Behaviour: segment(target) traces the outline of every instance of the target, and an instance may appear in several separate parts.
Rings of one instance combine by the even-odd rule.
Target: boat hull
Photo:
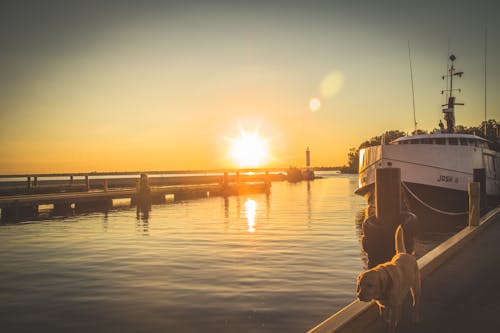
[[[434,225],[434,227],[454,225],[459,226],[465,225],[468,214],[468,184],[474,180],[473,169],[485,168],[486,174],[486,191],[491,203],[498,198],[500,186],[500,180],[496,171],[500,166],[500,154],[491,150],[470,146],[458,146],[419,144],[383,145],[366,148],[360,151],[359,189],[355,193],[365,197],[369,205],[374,207],[375,198],[374,189],[376,169],[390,167],[401,169],[402,187],[404,191],[404,199],[406,208],[415,213],[424,227]]]
[[[412,212],[418,217],[421,232],[432,231],[449,230],[466,225],[468,216],[468,194],[466,191],[452,190],[444,188],[413,183],[402,182],[402,208]],[[375,187],[373,183],[363,188],[357,190],[356,194],[362,195],[368,203],[369,207],[367,211],[367,215],[371,215],[375,214]]]

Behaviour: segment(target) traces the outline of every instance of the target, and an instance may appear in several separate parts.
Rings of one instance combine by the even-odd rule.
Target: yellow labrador
[[[415,323],[420,320],[419,307],[421,291],[421,285],[420,274],[416,259],[413,255],[406,253],[403,234],[403,230],[400,225],[395,232],[395,240],[396,254],[391,261],[379,265],[369,270],[363,272],[358,276],[357,285],[357,296],[360,301],[369,302],[367,301],[375,300],[379,307],[381,316],[385,307],[388,316],[389,328],[388,332],[395,332],[397,324],[401,317],[401,311],[402,303],[410,290],[413,298],[412,311],[412,321]]]

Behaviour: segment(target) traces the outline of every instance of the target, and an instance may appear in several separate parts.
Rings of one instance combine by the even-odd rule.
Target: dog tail
[[[395,249],[397,254],[402,253],[407,253],[404,240],[404,234],[403,229],[401,225],[399,225],[396,230],[395,235]]]

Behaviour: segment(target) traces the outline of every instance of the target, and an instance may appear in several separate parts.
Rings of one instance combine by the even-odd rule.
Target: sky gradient
[[[478,126],[484,119],[484,28],[488,29],[487,119],[498,119],[500,115],[500,27],[497,1],[286,1],[265,3],[241,1],[120,1],[92,2],[44,1],[1,3],[0,11],[0,174],[148,170],[188,170],[238,167],[230,157],[230,142],[243,130],[250,132],[257,129],[268,142],[271,158],[266,165],[277,167],[305,165],[305,148],[310,146],[313,166],[332,166],[346,164],[348,149],[389,129],[413,131],[413,118],[407,41],[411,44],[418,128],[429,130],[437,127],[444,98],[440,93],[446,86],[440,75],[445,74],[449,50],[457,56],[456,67],[466,73],[456,84],[463,90],[456,99],[466,104],[456,110],[457,125]],[[310,103],[313,98],[320,100],[321,108],[311,112]]]

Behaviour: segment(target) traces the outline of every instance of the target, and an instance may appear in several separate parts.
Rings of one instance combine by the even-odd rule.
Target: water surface
[[[55,217],[48,211],[45,220],[0,224],[0,323],[2,332],[27,332],[40,331],[63,332],[280,332],[304,332],[355,299],[356,276],[365,266],[359,240],[359,225],[355,222],[366,205],[362,198],[353,194],[357,184],[357,176],[332,175],[326,178],[294,184],[275,181],[270,195],[262,194],[224,198],[218,197],[155,205],[147,218],[137,213],[134,207],[121,206],[107,212],[98,212],[82,215]]]

